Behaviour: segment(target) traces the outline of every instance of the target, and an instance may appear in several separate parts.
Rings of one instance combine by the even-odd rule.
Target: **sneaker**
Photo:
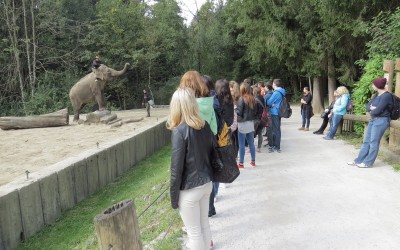
[[[208,213],[208,217],[211,217],[217,214],[216,213],[214,210],[214,212],[210,212]]]
[[[334,139],[327,136],[324,136],[323,139],[328,140],[332,140]]]
[[[271,153],[272,153],[276,150],[275,149],[274,147],[270,147],[268,152]]]
[[[309,131],[309,128],[305,128],[304,131]]]
[[[276,149],[276,152],[281,153],[281,150],[280,149]]]
[[[357,164],[353,161],[349,161],[351,162],[347,162],[347,165],[353,166],[357,166]]]
[[[304,129],[306,128],[302,127],[297,130],[306,130]]]
[[[240,162],[237,166],[239,169],[244,168],[244,165],[241,163]]]
[[[250,165],[253,167],[257,166],[256,165],[254,161],[253,161],[249,163],[251,164]]]
[[[213,249],[214,245],[213,240],[211,240],[210,245],[210,249]]]
[[[321,131],[316,131],[312,133],[319,135],[324,133]]]
[[[371,168],[371,166],[366,165],[363,163],[359,163],[361,164],[356,164],[357,167],[362,168]]]

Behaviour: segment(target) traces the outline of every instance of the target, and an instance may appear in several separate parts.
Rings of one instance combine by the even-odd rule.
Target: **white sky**
[[[185,20],[185,24],[188,26],[196,13],[207,0],[176,0],[180,6],[182,11],[181,15]],[[149,4],[154,4],[154,1],[152,0],[147,0],[146,2]]]
[[[188,25],[189,25],[194,15],[206,1],[207,0],[178,0],[176,1],[180,4],[182,12],[182,17],[187,20],[185,20],[185,24]]]

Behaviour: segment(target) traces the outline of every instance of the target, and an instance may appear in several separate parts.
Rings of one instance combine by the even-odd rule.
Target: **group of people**
[[[218,191],[218,183],[212,183],[212,159],[218,135],[226,124],[230,129],[232,142],[236,147],[235,158],[239,153],[238,168],[244,168],[244,159],[246,143],[249,148],[251,157],[248,167],[256,167],[256,158],[254,140],[256,134],[262,138],[262,129],[259,128],[260,118],[266,106],[270,108],[271,130],[267,132],[271,152],[280,152],[280,119],[277,111],[285,92],[281,85],[280,80],[276,79],[265,87],[261,85],[252,87],[250,81],[245,80],[240,84],[234,81],[229,82],[224,79],[216,80],[215,85],[210,77],[205,75],[201,76],[198,71],[188,71],[182,77],[178,89],[174,92],[170,104],[170,115],[167,122],[167,126],[172,132],[171,178],[170,183],[171,204],[174,209],[178,208],[188,235],[187,248],[192,249],[208,249],[213,246],[208,218],[215,215],[214,197]],[[262,139],[258,145],[258,150],[260,150]]]
[[[366,106],[366,111],[370,114],[371,118],[368,125],[359,154],[354,160],[347,163],[348,165],[352,165],[361,168],[368,168],[372,167],[377,157],[379,149],[380,141],[384,133],[389,126],[390,122],[390,117],[393,106],[392,94],[388,92],[386,87],[387,83],[386,78],[377,78],[372,81],[371,86],[375,93],[372,99]],[[330,129],[327,135],[322,138],[328,140],[333,140],[339,126],[344,116],[348,110],[350,99],[350,95],[348,89],[344,86],[339,86],[334,93],[335,98],[329,106],[324,111],[321,117],[322,117],[323,121],[320,128],[312,133],[317,134],[323,134],[329,122],[331,123]],[[303,91],[303,96],[301,102],[302,126],[299,130],[309,130],[310,119],[312,111],[311,100],[312,102],[312,96],[308,87],[305,87]]]

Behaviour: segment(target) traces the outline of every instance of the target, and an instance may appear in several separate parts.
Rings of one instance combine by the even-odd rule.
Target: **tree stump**
[[[137,218],[134,204],[132,200],[125,200],[118,203],[107,209],[102,213],[97,215],[94,219],[94,223],[100,250],[142,250],[142,245],[140,239],[140,232]]]
[[[68,109],[63,109],[61,110],[47,114],[34,116],[18,117],[0,117],[0,128],[4,130],[15,129],[41,128],[45,127],[49,127],[64,126],[69,124],[69,120]]]

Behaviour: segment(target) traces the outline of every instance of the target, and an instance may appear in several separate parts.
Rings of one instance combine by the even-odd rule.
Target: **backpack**
[[[346,111],[349,113],[353,112],[354,108],[354,105],[351,99],[349,98],[346,108]]]
[[[263,111],[261,115],[260,122],[261,126],[266,127],[272,126],[271,125],[271,121],[270,117],[271,117],[269,109],[268,105],[267,107],[266,105],[263,109]]]
[[[397,96],[393,94],[390,95],[392,95],[393,105],[392,110],[390,116],[391,120],[396,120],[400,118],[400,97]]]
[[[281,117],[286,118],[290,118],[292,114],[292,110],[289,103],[287,102],[286,98],[282,93],[278,91],[282,96],[282,100],[280,104],[280,106],[278,112],[278,116]]]

